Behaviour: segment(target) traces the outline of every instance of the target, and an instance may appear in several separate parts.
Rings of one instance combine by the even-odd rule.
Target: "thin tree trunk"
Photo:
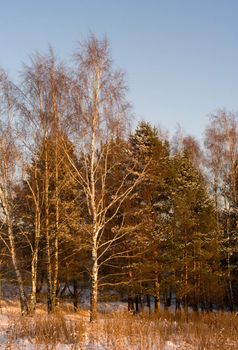
[[[135,312],[138,313],[139,313],[139,295],[136,295],[135,298]]]
[[[32,283],[31,289],[30,306],[30,314],[34,315],[36,308],[36,299],[37,281],[37,254],[35,251],[33,254],[31,269],[31,285]]]
[[[56,185],[55,194],[55,199],[56,203],[55,206],[56,214],[55,221],[56,219],[55,225],[54,246],[54,271],[53,275],[52,292],[52,310],[53,312],[55,308],[57,303],[57,293],[58,281],[59,261],[59,192],[59,181],[58,160],[58,138],[57,136],[56,147],[56,153],[55,158],[56,156],[55,177],[55,187]]]
[[[134,304],[134,299],[129,293],[128,295],[128,311],[133,311],[133,313],[135,309]]]
[[[228,249],[227,254],[227,265],[228,273],[227,271],[228,283],[228,287],[229,305],[230,311],[234,311],[234,307],[235,303],[234,302],[234,298],[232,284],[232,269],[230,259],[230,252]],[[229,248],[230,248],[231,242],[231,236],[230,232],[231,228],[230,219],[230,209],[229,207],[227,223],[228,241]]]
[[[36,193],[33,193],[33,191],[31,187],[29,188],[32,190],[32,194],[34,198],[35,204],[35,228],[34,247],[32,248],[32,252],[31,273],[31,285],[32,283],[30,302],[30,313],[34,315],[36,308],[36,299],[37,287],[38,263],[39,243],[40,239],[41,221],[41,216],[39,206],[40,208],[40,195],[38,186],[37,181],[37,169],[35,169],[35,180],[37,189]]]
[[[144,310],[144,296],[140,294],[139,297],[140,310],[143,312]]]
[[[33,249],[33,253],[32,260],[31,269],[32,287],[31,294],[30,309],[30,313],[33,314],[35,313],[36,305],[37,282],[38,262],[39,243],[40,237],[40,214],[37,210],[35,221],[35,245]]]
[[[148,293],[146,296],[147,306],[149,309],[149,313],[151,313],[151,305],[150,296]]]
[[[90,207],[92,222],[92,261],[91,284],[91,294],[90,317],[90,321],[94,321],[97,317],[97,311],[98,289],[98,250],[97,243],[99,231],[97,225],[97,214],[96,199],[95,176],[95,157],[96,147],[95,143],[96,133],[96,128],[98,116],[97,104],[98,102],[98,91],[97,88],[94,94],[93,98],[94,110],[91,131],[91,142],[90,153],[91,157],[90,168]]]
[[[28,306],[27,298],[24,289],[23,280],[19,269],[18,264],[16,253],[15,243],[13,234],[12,230],[12,226],[8,218],[7,222],[8,228],[8,236],[9,238],[11,255],[13,264],[17,279],[19,290],[20,297],[20,301],[21,311],[22,315],[27,315],[29,311]]]
[[[6,219],[7,230],[10,246],[10,252],[14,269],[16,276],[18,284],[20,298],[20,302],[21,310],[22,315],[27,315],[29,311],[27,298],[25,293],[23,281],[21,273],[19,268],[16,251],[15,242],[12,225],[11,207],[10,206],[8,196],[10,196],[11,190],[10,191],[9,180],[8,165],[6,161],[6,159],[4,159],[4,166],[5,188],[0,188],[0,196],[2,204],[4,215],[5,213]]]
[[[185,284],[185,292],[183,300],[184,302],[184,308],[186,313],[188,310],[188,246],[187,248],[188,242],[188,236],[187,231],[186,229],[185,236],[186,237],[185,248],[184,260],[185,278],[184,282]]]
[[[52,302],[53,308],[52,306],[52,310],[53,312],[57,304],[57,298],[58,280],[59,262],[59,239],[58,235],[59,225],[59,217],[58,202],[57,200],[56,209],[56,230],[54,244],[54,272],[53,279],[52,298]]]
[[[45,226],[46,246],[47,268],[47,307],[48,313],[54,312],[53,308],[52,299],[52,275],[51,254],[51,244],[49,228],[49,177],[48,150],[48,144],[46,139],[45,144]]]
[[[156,265],[156,269],[155,274],[156,272],[155,281],[155,312],[160,313],[160,285],[159,268],[159,264],[157,260]]]
[[[160,313],[160,285],[158,277],[157,277],[155,281],[155,311],[156,313]]]
[[[73,283],[73,303],[74,311],[75,313],[78,309],[78,295],[79,297],[78,290],[78,285],[76,280],[74,280]]]
[[[90,310],[90,320],[91,322],[97,319],[97,310],[98,290],[98,267],[97,250],[96,239],[94,239],[92,251],[92,266],[91,285],[91,291]]]
[[[231,269],[230,262],[229,251],[228,253],[228,257],[227,261],[228,265],[228,289],[229,301],[229,305],[230,311],[234,311],[234,298],[232,285],[231,278]]]
[[[55,93],[55,87],[54,85],[55,81],[54,74],[54,70],[51,70],[51,74],[53,97],[53,102],[55,129],[55,216],[55,224],[54,247],[54,268],[52,288],[52,308],[54,312],[57,302],[57,292],[58,282],[59,260],[59,122],[58,118],[56,102]]]

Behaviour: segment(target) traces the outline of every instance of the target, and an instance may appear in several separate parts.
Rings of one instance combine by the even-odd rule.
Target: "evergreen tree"
[[[160,139],[157,129],[152,127],[149,123],[141,122],[130,139],[133,157],[136,161],[139,169],[147,164],[147,172],[144,180],[137,189],[132,203],[135,209],[134,215],[137,219],[138,227],[135,239],[137,247],[140,247],[141,253],[137,261],[133,266],[135,271],[133,272],[136,276],[138,280],[137,294],[141,293],[146,294],[154,295],[155,299],[156,309],[159,310],[161,289],[163,252],[161,250],[164,240],[167,235],[169,212],[169,184],[168,179],[169,155],[168,142]]]
[[[174,285],[176,296],[178,302],[182,301],[185,307],[192,305],[197,309],[199,304],[206,304],[213,299],[210,294],[209,286],[216,276],[218,285],[219,267],[219,242],[217,236],[214,205],[208,195],[205,182],[200,173],[192,164],[187,155],[182,155],[176,155],[173,159],[173,190],[171,194],[172,206],[172,218],[171,222],[173,235],[173,254],[174,260],[173,264],[174,272]]]

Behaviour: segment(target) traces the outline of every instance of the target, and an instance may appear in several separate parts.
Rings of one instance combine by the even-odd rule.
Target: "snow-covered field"
[[[63,316],[66,324],[81,322],[83,333],[78,344],[74,339],[73,334],[71,334],[72,342],[61,342],[60,340],[50,343],[47,333],[45,341],[41,342],[31,336],[32,331],[30,330],[28,335],[24,335],[26,328],[24,319],[27,319],[28,327],[33,328],[35,322],[37,328],[37,319],[43,318],[44,320],[48,317],[43,309],[38,309],[36,318],[24,318],[20,316],[19,307],[16,302],[2,302],[0,310],[0,350],[6,349],[11,350],[84,350],[106,350],[117,349],[124,350],[131,349],[133,350],[160,349],[160,348],[152,346],[155,339],[146,339],[149,341],[141,340],[139,334],[134,335],[131,340],[130,337],[117,338],[116,329],[110,329],[111,325],[108,321],[108,317],[99,319],[95,324],[89,324],[89,314],[86,310],[75,314],[65,312]],[[122,315],[126,305],[115,303],[111,305],[108,303],[100,307]],[[171,341],[166,341],[161,349],[164,350],[189,349],[191,348],[182,346]],[[48,325],[49,329],[49,333],[54,333],[55,324],[52,324],[49,319]],[[108,334],[112,333],[112,338],[109,339]],[[118,321],[123,323],[123,317]],[[143,326],[141,322],[141,330],[143,330]],[[116,327],[119,327],[117,321]]]
[[[150,317],[145,314],[135,315],[129,314],[126,310],[126,305],[122,303],[101,304],[99,308],[105,310],[100,315],[98,321],[94,323],[89,323],[89,311],[81,309],[76,313],[72,313],[72,307],[66,304],[61,307],[61,311],[54,316],[48,316],[43,305],[38,307],[36,317],[20,317],[19,307],[16,301],[2,301],[0,305],[0,350],[6,349],[11,350],[199,350],[238,350],[238,317],[234,315],[211,315],[204,314],[204,318],[185,320],[181,313],[181,318],[177,321],[165,314],[159,318],[152,315]]]

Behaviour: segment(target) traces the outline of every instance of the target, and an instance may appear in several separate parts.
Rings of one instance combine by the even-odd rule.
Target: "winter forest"
[[[66,64],[56,58],[52,47],[47,54],[36,53],[32,55],[29,64],[23,64],[18,82],[13,82],[4,70],[0,70],[0,201],[1,205],[0,254],[1,296],[9,287],[17,291],[22,315],[34,315],[39,302],[44,303],[49,314],[54,314],[64,300],[69,301],[76,312],[80,306],[82,294],[89,290],[90,320],[95,321],[98,316],[98,306],[99,302],[122,301],[133,314],[141,313],[146,308],[150,313],[157,314],[172,307],[177,311],[189,312],[236,311],[238,304],[238,253],[237,249],[238,215],[238,117],[236,113],[218,109],[208,120],[201,145],[194,137],[179,130],[171,138],[159,127],[142,121],[133,127],[133,110],[127,98],[127,88],[123,72],[114,68],[109,45],[106,39],[99,39],[92,35],[73,55],[73,64]]]

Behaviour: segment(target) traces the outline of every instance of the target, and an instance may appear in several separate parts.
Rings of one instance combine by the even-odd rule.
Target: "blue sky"
[[[12,78],[16,79],[22,62],[28,62],[31,54],[36,50],[46,52],[49,42],[53,46],[58,56],[66,61],[70,59],[78,41],[86,39],[90,31],[99,36],[106,34],[109,40],[116,67],[122,68],[126,73],[126,77],[129,88],[128,98],[133,103],[136,120],[144,119],[156,125],[161,125],[173,133],[178,123],[189,133],[201,139],[204,128],[208,121],[208,115],[220,107],[238,112],[238,0],[89,0],[0,0],[0,65],[7,70]]]

